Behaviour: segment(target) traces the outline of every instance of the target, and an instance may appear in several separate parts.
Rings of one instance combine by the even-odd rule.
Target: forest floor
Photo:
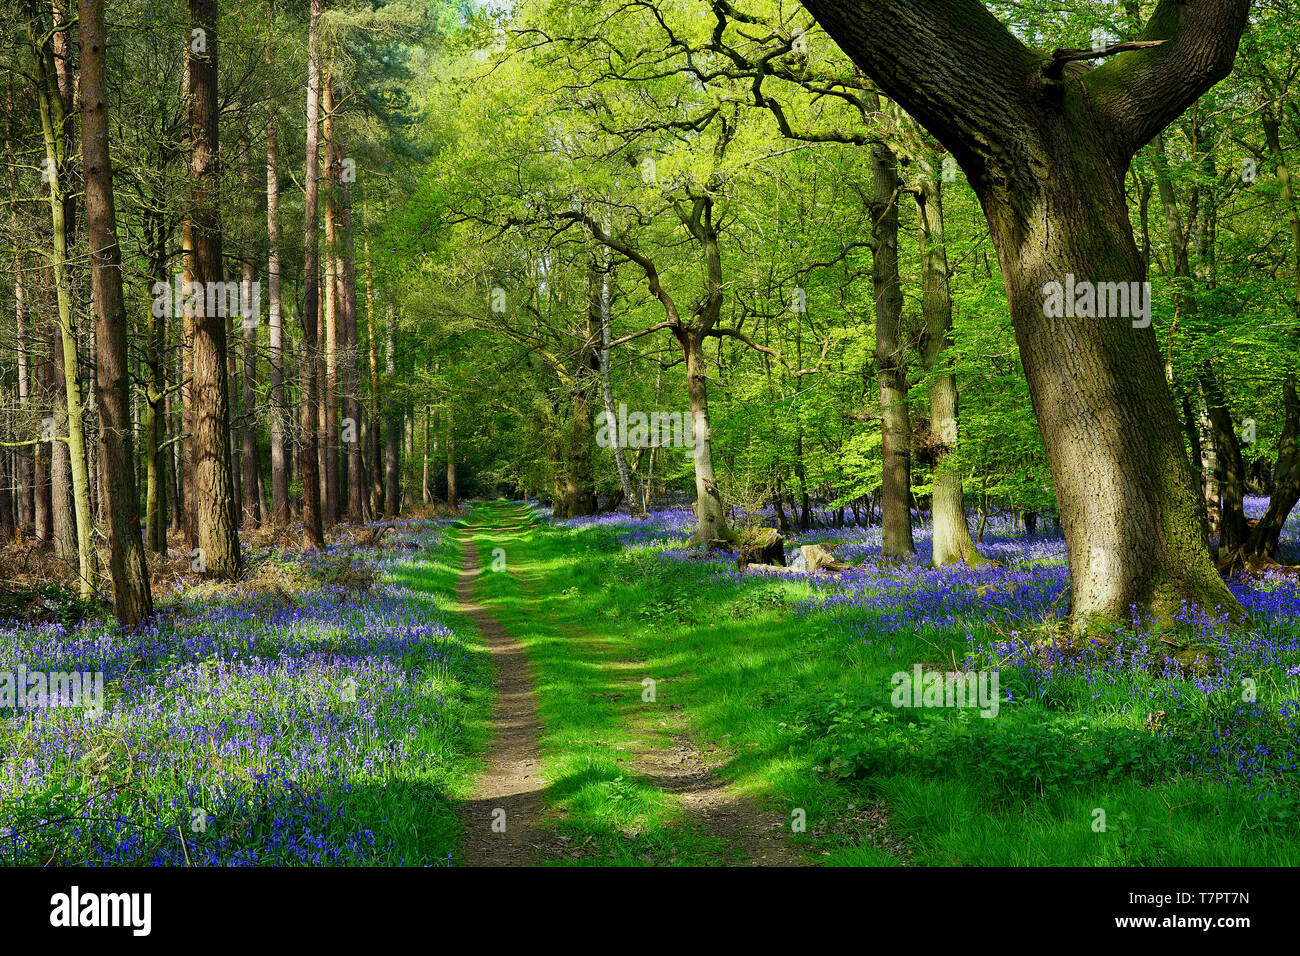
[[[688,514],[536,521],[522,504],[477,505],[466,526],[482,567],[474,597],[524,654],[531,668],[538,720],[529,730],[541,762],[539,826],[557,836],[533,862],[587,865],[1294,865],[1300,861],[1296,760],[1300,659],[1296,587],[1285,579],[1235,583],[1254,618],[1247,634],[1227,634],[1207,620],[1189,619],[1165,639],[1181,646],[1178,659],[1147,655],[1148,632],[1121,630],[1086,648],[1058,639],[1065,582],[1060,540],[1009,532],[981,545],[1005,566],[980,570],[877,563],[871,529],[822,529],[814,534],[855,565],[840,575],[738,573],[727,555],[703,557],[682,547]],[[920,663],[926,672],[997,668],[1003,678],[999,719],[983,720],[972,709],[890,707],[893,678]],[[1261,687],[1258,701],[1241,694],[1243,674]],[[510,726],[498,729],[499,746],[512,749]]]
[[[102,708],[0,706],[0,865],[786,865],[949,866],[1300,865],[1300,585],[1283,575],[1230,582],[1250,615],[1244,630],[1193,613],[1158,634],[1139,622],[1077,643],[1061,631],[1069,584],[1061,539],[999,527],[979,546],[998,566],[932,568],[924,552],[905,562],[880,558],[879,529],[823,526],[786,542],[819,541],[853,566],[841,573],[737,571],[734,556],[689,550],[690,509],[554,521],[539,507],[489,501],[457,514],[392,519],[386,536],[336,526],[326,552],[304,552],[265,533],[244,537],[249,573],[233,585],[200,580],[173,561],[154,621],[128,633],[61,581],[16,585],[11,605],[0,605],[0,673],[102,672]],[[893,699],[899,676],[976,670],[1001,677],[995,720],[965,706],[900,707]]]

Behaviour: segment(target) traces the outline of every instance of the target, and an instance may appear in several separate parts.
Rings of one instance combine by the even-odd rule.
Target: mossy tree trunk
[[[936,567],[959,561],[973,567],[988,563],[979,553],[971,536],[964,504],[962,476],[950,462],[959,437],[959,411],[956,376],[944,365],[945,355],[952,345],[953,316],[943,218],[941,183],[931,157],[927,157],[918,175],[916,199],[922,242],[922,310],[924,322],[920,346],[921,360],[930,380],[929,403],[932,482],[932,561]]]
[[[1002,268],[1016,338],[1055,482],[1070,566],[1074,625],[1126,618],[1131,607],[1157,618],[1171,618],[1185,601],[1240,616],[1241,607],[1219,577],[1200,533],[1197,494],[1154,330],[1126,316],[1106,318],[1064,316],[1044,306],[1048,282],[1143,283],[1147,275],[1129,223],[1124,181],[1133,154],[1230,70],[1249,7],[1249,0],[1160,0],[1137,46],[1129,46],[1096,70],[1074,61],[1097,52],[1045,57],[1024,47],[978,0],[893,0],[868,4],[807,0],[806,7],[869,76],[955,155],[981,201]]]

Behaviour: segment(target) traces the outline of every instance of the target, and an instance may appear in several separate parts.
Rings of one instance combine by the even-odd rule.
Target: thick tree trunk
[[[207,296],[203,306],[193,317],[192,386],[194,401],[194,497],[190,504],[196,516],[196,531],[203,575],[226,580],[236,580],[242,571],[231,465],[231,446],[226,321]],[[219,161],[218,157],[217,40],[218,13],[216,0],[188,0],[192,30],[202,30],[207,43],[191,42],[187,49],[192,147],[190,169],[192,194],[189,211],[194,279],[206,291],[222,278]]]
[[[942,6],[920,0],[895,0],[867,5],[805,0],[808,9],[866,73],[956,156],[980,199],[998,252],[1020,353],[1056,485],[1071,572],[1073,624],[1126,619],[1132,607],[1157,619],[1171,619],[1187,602],[1237,616],[1243,611],[1218,575],[1201,538],[1195,488],[1148,310],[1132,309],[1103,317],[1050,307],[1050,293],[1077,282],[1127,284],[1142,301],[1146,269],[1129,224],[1123,180],[1133,154],[1231,68],[1249,0],[1160,1],[1141,39],[1162,44],[1125,52],[1096,70],[1028,50],[977,0],[953,0]]]
[[[117,620],[125,626],[134,627],[153,613],[148,572],[141,536],[131,435],[130,392],[126,315],[123,300],[120,251],[118,245],[108,137],[105,78],[105,35],[102,0],[80,0],[82,148],[85,177],[86,217],[89,242],[93,309],[96,319],[96,372],[101,413],[100,448],[104,471],[111,576]]]

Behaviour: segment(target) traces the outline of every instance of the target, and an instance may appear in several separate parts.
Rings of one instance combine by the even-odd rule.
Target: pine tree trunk
[[[127,321],[123,299],[120,250],[118,244],[108,137],[109,124],[105,99],[105,34],[102,0],[80,0],[82,148],[85,177],[86,222],[89,240],[93,308],[97,331],[96,373],[101,414],[100,451],[105,477],[104,493],[107,517],[111,575],[117,619],[125,626],[134,628],[153,613],[147,566],[141,536],[131,432]]]
[[[400,452],[400,439],[402,427],[402,417],[401,406],[393,402],[386,417],[385,446],[385,513],[391,516],[399,515],[401,508]],[[387,375],[391,378],[395,370],[394,339],[394,307],[390,301],[387,306],[387,317],[385,351],[385,366]]]
[[[254,528],[260,525],[262,520],[259,477],[260,469],[260,456],[257,444],[257,425],[258,421],[256,401],[257,355],[257,330],[260,323],[260,316],[243,316],[242,324],[243,342],[241,419],[241,450],[240,461],[242,472],[240,490],[243,508],[243,527]],[[251,289],[255,276],[250,250],[245,260],[243,270],[244,289]]]
[[[52,247],[50,270],[56,292],[59,336],[55,344],[57,368],[62,377],[62,397],[55,418],[59,435],[66,429],[66,441],[60,441],[52,453],[52,471],[55,535],[64,560],[75,561],[82,597],[93,594],[97,576],[92,537],[92,516],[89,487],[89,470],[83,424],[83,404],[72,295],[72,281],[68,269],[68,246],[73,227],[75,194],[68,189],[71,173],[68,165],[71,91],[67,77],[68,63],[56,64],[52,43],[40,39],[45,31],[35,18],[35,7],[27,22],[32,49],[45,155],[45,167],[52,221]],[[70,480],[72,522],[68,521],[64,479]],[[69,43],[63,32],[57,32],[58,43]],[[62,19],[56,8],[56,22]]]
[[[339,172],[341,165],[334,129],[335,97],[331,70],[328,65],[322,77],[323,143],[326,159],[325,250],[322,262],[324,274],[325,306],[324,347],[325,373],[322,403],[324,414],[324,512],[327,523],[335,523],[341,518],[339,473],[340,461],[340,441],[338,355],[340,318],[339,287]]]
[[[226,320],[207,295],[203,307],[193,310],[192,385],[194,404],[194,496],[190,503],[194,512],[201,573],[222,580],[236,580],[242,571],[232,467]],[[207,43],[191,42],[187,49],[190,108],[191,151],[190,172],[192,194],[188,214],[190,221],[194,280],[206,291],[223,278],[220,209],[220,171],[218,153],[217,42],[218,11],[216,0],[188,0],[192,30],[201,30]]]
[[[280,253],[278,143],[277,121],[274,98],[268,97],[266,131],[266,178],[268,257],[268,313],[270,377],[271,484],[271,522],[278,527],[286,527],[290,520],[288,467],[286,441],[286,411],[284,394],[285,360]],[[266,61],[269,67],[273,62],[273,53],[269,31],[266,47]]]
[[[374,310],[374,295],[368,236],[364,237],[366,288],[366,315],[369,346],[370,396],[370,422],[369,437],[370,477],[371,483],[370,496],[371,512],[377,516],[385,514],[385,488],[381,455],[381,397],[378,361],[378,341]]]
[[[304,184],[304,302],[301,320],[303,331],[303,359],[300,371],[301,387],[301,425],[299,469],[303,496],[302,513],[304,548],[320,550],[324,548],[318,472],[315,386],[319,300],[318,202],[319,190],[319,124],[321,71],[319,25],[323,0],[310,0],[308,82],[306,116],[306,150]]]

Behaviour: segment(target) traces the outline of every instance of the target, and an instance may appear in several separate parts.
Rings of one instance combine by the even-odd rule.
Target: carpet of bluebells
[[[104,711],[61,708],[0,712],[0,864],[257,865],[332,865],[396,862],[392,844],[347,810],[353,789],[382,788],[392,775],[438,756],[428,742],[454,738],[440,694],[464,671],[468,654],[425,597],[403,586],[391,573],[395,564],[416,568],[446,545],[443,529],[429,522],[399,524],[383,551],[256,555],[262,560],[279,562],[307,583],[291,595],[257,586],[181,588],[150,625],[131,634],[103,622],[31,625],[0,621],[0,671],[103,671],[106,690]]]
[[[836,527],[826,512],[818,514],[822,526],[787,537],[787,558],[797,559],[799,544],[820,542],[853,567],[838,573],[796,571],[778,577],[799,582],[793,610],[799,615],[822,615],[832,632],[891,656],[904,635],[959,637],[966,652],[965,669],[998,669],[1004,700],[1113,716],[1122,710],[1146,716],[1147,738],[1170,740],[1183,770],[1202,770],[1229,786],[1294,786],[1300,742],[1300,596],[1296,577],[1283,574],[1228,582],[1250,615],[1246,629],[1226,627],[1216,609],[1184,608],[1175,625],[1154,634],[1136,618],[1126,627],[1082,641],[1063,640],[1060,622],[1068,612],[1069,581],[1064,542],[1058,533],[1025,534],[1014,516],[990,516],[979,551],[1002,566],[932,568],[927,515],[916,516],[914,559],[882,560],[880,527]],[[661,509],[643,518],[612,514],[561,522],[571,527],[608,526],[627,549],[650,549],[662,561],[707,564],[716,578],[737,581],[775,574],[758,568],[736,571],[736,553],[706,555],[686,545],[695,520],[689,506]],[[1300,508],[1291,517],[1281,538],[1284,563],[1300,561]],[[1268,500],[1250,497],[1246,508],[1249,517],[1262,516]],[[769,514],[757,516],[763,525],[775,525]],[[732,515],[738,527],[745,516]]]

